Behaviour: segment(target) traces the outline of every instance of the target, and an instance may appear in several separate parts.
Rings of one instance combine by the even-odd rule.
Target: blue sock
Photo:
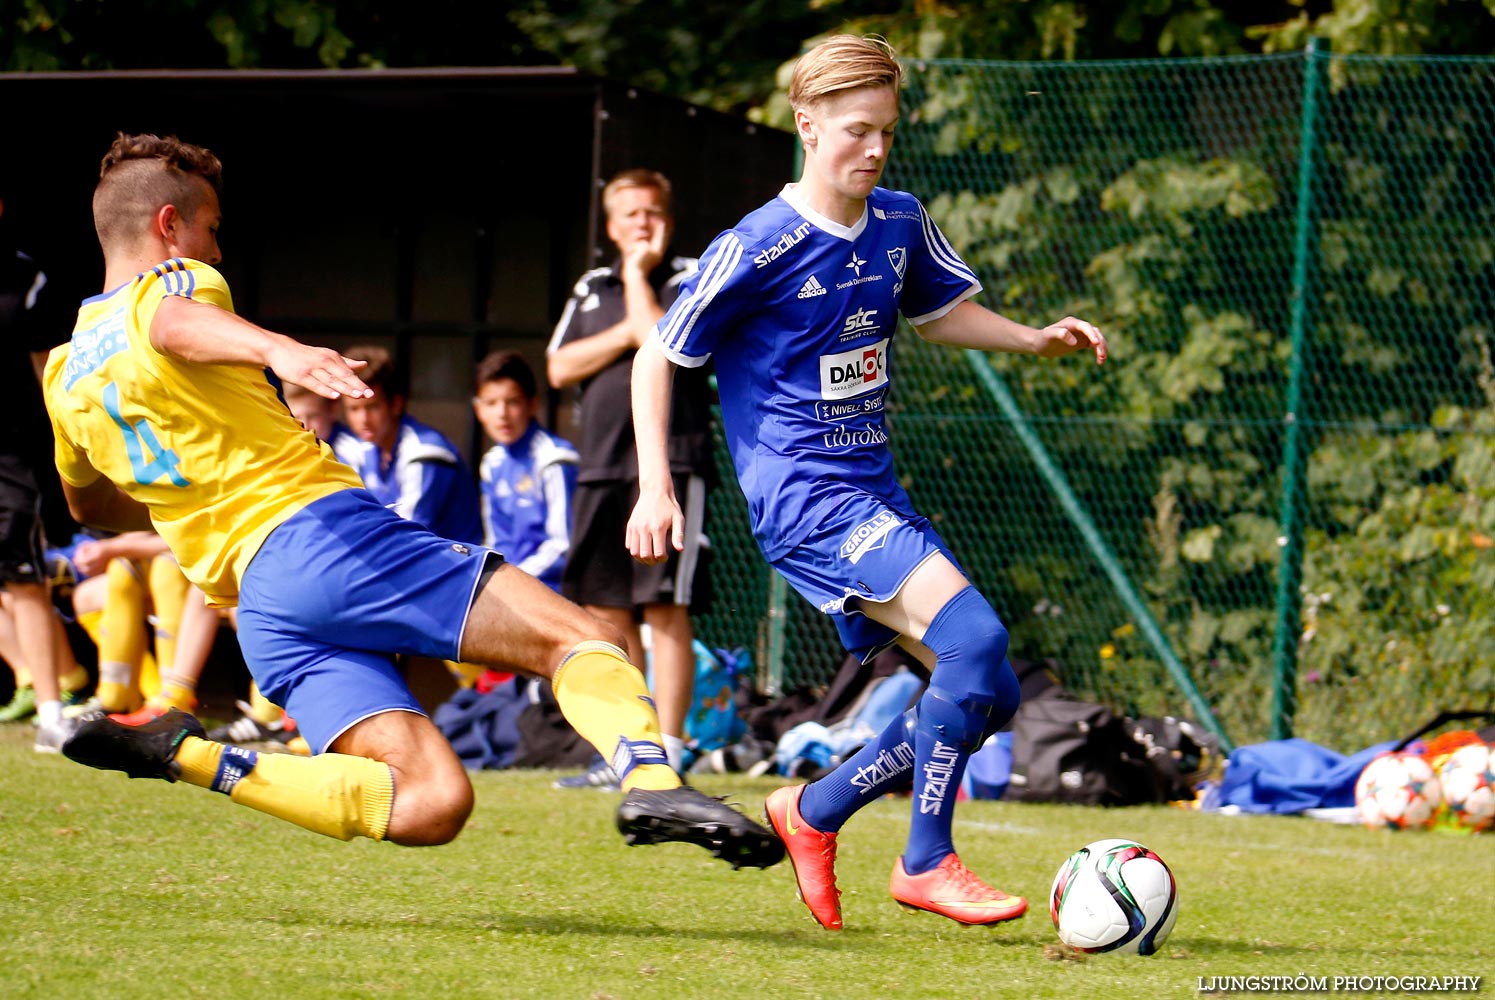
[[[917,711],[910,709],[893,719],[877,738],[864,746],[830,773],[807,786],[799,803],[800,814],[815,829],[824,833],[837,832],[860,807],[882,795],[908,785],[914,762],[913,733]]]
[[[952,828],[955,802],[967,762],[984,738],[1009,721],[1020,700],[1020,687],[1007,659],[1008,633],[993,609],[974,587],[967,587],[946,603],[934,617],[923,641],[938,657],[930,685],[916,707],[918,718],[914,730],[915,757],[912,817],[903,860],[906,873],[918,874],[929,870],[954,851]]]

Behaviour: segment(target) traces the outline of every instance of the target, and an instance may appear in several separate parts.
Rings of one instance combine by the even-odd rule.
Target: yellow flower
[[[1106,643],[1100,647],[1099,654],[1102,659],[1108,659],[1113,658],[1116,654],[1116,647],[1111,643]]]

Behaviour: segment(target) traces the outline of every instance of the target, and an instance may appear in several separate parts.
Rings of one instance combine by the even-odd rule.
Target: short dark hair
[[[480,391],[485,384],[504,379],[513,380],[528,398],[533,399],[537,397],[537,381],[533,368],[519,352],[512,350],[497,350],[486,355],[478,364],[475,375],[475,389]]]
[[[356,371],[356,375],[370,387],[382,390],[386,399],[408,398],[408,380],[404,372],[397,368],[393,354],[382,346],[365,344],[354,346],[342,352],[348,359],[367,362],[365,367]]]
[[[129,135],[120,132],[100,163],[100,179],[93,197],[94,222],[101,246],[108,252],[113,245],[138,239],[159,207],[172,203],[189,219],[202,207],[204,194],[193,178],[201,178],[220,200],[222,196],[222,166],[217,156],[207,149],[181,141],[173,135],[163,138],[150,134]]]

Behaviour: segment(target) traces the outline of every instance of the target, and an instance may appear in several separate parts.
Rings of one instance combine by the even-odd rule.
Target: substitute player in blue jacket
[[[397,369],[389,351],[381,347],[365,345],[348,349],[346,357],[367,363],[359,374],[374,393],[368,397],[343,399],[343,411],[350,435],[342,435],[330,442],[338,458],[354,468],[366,489],[388,508],[442,536],[475,544],[483,541],[477,490],[471,473],[456,448],[442,433],[406,413],[407,392],[405,375]]]
[[[630,551],[644,562],[662,559],[681,533],[681,513],[672,491],[664,440],[673,371],[714,357],[725,430],[756,538],[767,560],[805,597],[834,619],[847,649],[865,657],[896,641],[931,669],[932,681],[917,706],[831,773],[808,785],[781,787],[767,798],[768,817],[788,849],[803,899],[818,922],[833,930],[843,925],[834,868],[837,833],[857,808],[913,780],[912,822],[903,854],[894,864],[890,892],[899,903],[969,924],[993,923],[1022,915],[1027,901],[992,888],[965,867],[956,854],[950,829],[957,793],[969,755],[1016,712],[1020,689],[1007,659],[1008,631],[927,519],[916,511],[894,473],[885,414],[895,357],[894,333],[900,312],[925,340],[961,347],[1056,357],[1085,349],[1104,361],[1107,341],[1090,323],[1069,317],[1040,330],[1009,320],[970,301],[982,287],[914,196],[878,187],[899,118],[900,65],[886,42],[841,34],[799,59],[789,94],[805,159],[802,179],[716,239],[634,363],[633,399],[641,491],[627,531]]]
[[[475,377],[474,411],[487,436],[495,442],[480,461],[484,544],[504,554],[507,560],[560,592],[562,574],[570,547],[571,498],[576,488],[578,453],[571,443],[541,427],[536,418],[539,403],[535,373],[521,355],[513,351],[496,351],[480,360]]]

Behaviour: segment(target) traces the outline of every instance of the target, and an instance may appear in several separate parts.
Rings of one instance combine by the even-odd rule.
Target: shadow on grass
[[[388,932],[392,926],[427,929],[440,933],[494,932],[516,936],[537,935],[556,937],[581,936],[603,939],[625,937],[656,942],[662,938],[725,944],[749,942],[778,946],[790,944],[828,950],[857,949],[874,956],[886,949],[888,928],[880,921],[835,932],[822,930],[801,913],[785,917],[785,926],[771,930],[758,927],[720,926],[654,921],[625,924],[615,921],[559,914],[517,913],[463,917],[454,913],[393,916],[382,914],[328,916],[315,910],[299,914],[287,910],[272,917],[262,916],[255,921],[278,926],[379,933]],[[1033,941],[1015,937],[1003,937],[997,928],[955,927],[942,921],[939,930],[951,929],[974,936],[987,935],[990,945],[1029,949]],[[934,921],[930,921],[930,934],[936,932]]]

